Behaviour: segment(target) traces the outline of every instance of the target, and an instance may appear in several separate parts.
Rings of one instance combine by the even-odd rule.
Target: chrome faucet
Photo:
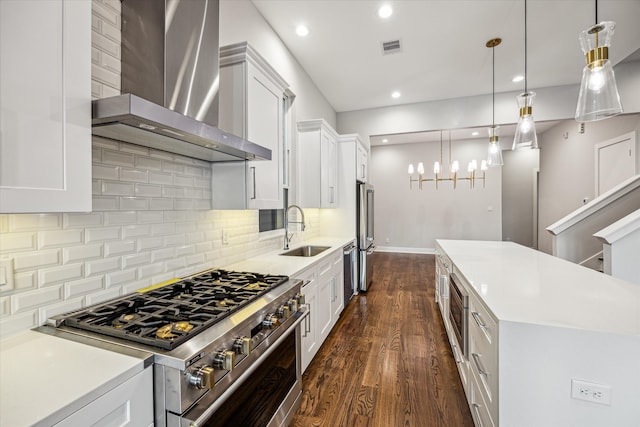
[[[293,232],[290,236],[288,229],[290,221],[288,221],[288,215],[290,209],[294,208],[298,209],[301,215],[301,221],[291,221],[291,223],[297,224],[301,224],[301,231],[305,231],[305,226],[304,213],[302,209],[298,205],[292,204],[285,210],[284,221],[285,228],[284,243],[284,248],[285,250],[289,249],[289,243],[293,236]]]

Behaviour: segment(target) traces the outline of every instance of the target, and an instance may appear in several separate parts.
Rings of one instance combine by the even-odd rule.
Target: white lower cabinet
[[[474,423],[479,427],[491,427],[495,426],[488,407],[482,393],[479,388],[480,380],[474,375],[474,379],[470,382],[471,386],[471,393],[469,399],[469,403]]]
[[[301,291],[305,296],[305,300],[310,310],[309,321],[302,324],[301,329],[301,371],[304,372],[322,344],[328,336],[338,319],[344,307],[343,268],[342,249],[339,249],[324,257],[317,263],[295,276],[296,279],[300,279],[304,281]]]
[[[331,331],[332,323],[331,292],[332,288],[331,261],[324,261],[319,268],[318,281],[318,290],[317,317],[320,343],[324,341]]]
[[[498,413],[498,323],[480,303],[476,298],[470,296],[469,307],[469,363],[470,369],[473,373],[473,380],[482,397],[488,412],[492,418],[497,419]]]
[[[343,254],[340,250],[337,254],[338,255],[333,257],[331,279],[331,294],[332,328],[334,327],[338,319],[344,308],[344,289]]]
[[[153,387],[152,366],[148,368],[98,398],[55,425],[57,427],[96,426],[129,426],[133,427],[153,425]]]
[[[317,318],[317,291],[316,269],[311,269],[299,275],[297,278],[303,280],[303,284],[301,291],[305,296],[305,301],[310,310],[308,318],[301,326],[301,372],[305,371],[316,353],[318,348],[317,327],[318,323]]]
[[[439,304],[442,317],[452,350],[453,355],[475,424],[479,427],[497,426],[499,414],[498,401],[498,381],[499,375],[498,354],[498,321],[474,293],[459,272],[456,274],[469,297],[467,323],[468,353],[465,357],[457,343],[454,332],[448,317],[449,293],[449,269],[457,271],[445,254],[438,247],[436,259],[436,300]]]

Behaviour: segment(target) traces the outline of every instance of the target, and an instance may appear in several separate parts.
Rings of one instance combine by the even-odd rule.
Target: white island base
[[[468,326],[468,355],[461,359],[457,349],[458,366],[474,420],[477,426],[530,427],[604,426],[629,427],[640,425],[640,393],[637,388],[640,383],[640,287],[537,251],[510,242],[494,242],[438,240],[436,251],[439,256],[449,260],[451,272],[457,276],[469,295]],[[444,316],[448,314],[450,300],[446,297],[439,299]],[[444,297],[449,295],[448,289],[437,289]],[[447,328],[451,339],[451,328],[449,324]]]

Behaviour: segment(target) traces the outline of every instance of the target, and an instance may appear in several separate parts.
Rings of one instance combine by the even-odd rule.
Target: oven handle
[[[304,305],[299,308],[302,313],[299,318],[289,326],[288,330],[284,333],[272,344],[269,347],[243,374],[242,377],[233,382],[229,388],[211,405],[195,420],[192,421],[187,419],[189,427],[198,427],[210,419],[213,414],[225,401],[225,395],[228,396],[235,392],[237,388],[241,386],[245,379],[254,372],[271,353],[276,350],[279,346],[298,325],[309,316],[310,311]]]

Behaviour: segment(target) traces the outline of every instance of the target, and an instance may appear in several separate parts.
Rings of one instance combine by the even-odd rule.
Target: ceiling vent
[[[398,40],[394,40],[383,42],[382,43],[382,51],[383,55],[402,52],[401,51],[401,43],[399,39]]]

